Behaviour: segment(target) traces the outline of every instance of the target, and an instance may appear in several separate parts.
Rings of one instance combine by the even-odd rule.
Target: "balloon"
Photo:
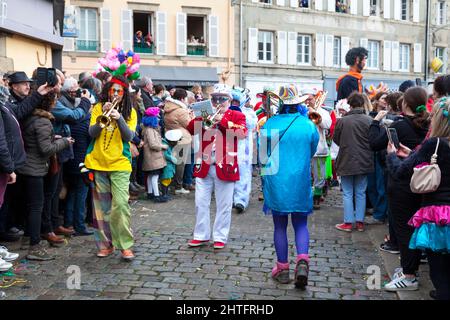
[[[136,53],[133,57],[133,64],[140,63],[140,56],[137,54]]]
[[[125,53],[124,53],[122,49],[117,56],[117,59],[118,57],[120,63],[123,63],[126,59]]]
[[[102,66],[104,67],[107,66],[108,62],[108,60],[104,58],[100,58],[102,59],[99,59],[98,63]]]
[[[140,73],[138,72],[136,72],[132,74],[129,78],[131,80],[135,80],[140,78]]]
[[[122,75],[126,72],[126,68],[127,68],[125,64],[121,64],[118,68],[114,73],[116,74],[114,75]]]
[[[132,57],[128,57],[127,60],[129,66],[133,65],[132,64],[132,60],[133,61]]]
[[[120,62],[118,61],[109,61],[108,66],[111,70],[117,70],[120,66]]]
[[[128,51],[128,56],[131,57],[132,57],[136,54],[131,50]]]
[[[136,72],[136,70],[137,72],[140,66],[140,64],[133,64],[128,70],[130,74],[132,74]]]

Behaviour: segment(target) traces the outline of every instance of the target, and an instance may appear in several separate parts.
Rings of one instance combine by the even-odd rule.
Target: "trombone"
[[[97,124],[103,129],[108,126],[109,126],[111,122],[111,118],[110,115],[112,111],[112,110],[116,108],[119,102],[119,97],[115,97],[113,100],[111,108],[108,110],[103,112],[103,114],[98,116],[96,120]]]

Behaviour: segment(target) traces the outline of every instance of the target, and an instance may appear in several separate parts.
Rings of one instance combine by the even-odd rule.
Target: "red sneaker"
[[[364,225],[364,223],[362,222],[356,222],[356,227],[357,231],[362,232],[365,230]]]
[[[346,232],[352,232],[352,223],[341,223],[343,224],[339,224],[335,225],[336,229]]]
[[[225,247],[225,243],[221,242],[214,242],[214,249],[223,249]]]
[[[193,239],[188,242],[188,246],[191,247],[196,247],[205,245],[210,241],[208,240],[197,240]]]

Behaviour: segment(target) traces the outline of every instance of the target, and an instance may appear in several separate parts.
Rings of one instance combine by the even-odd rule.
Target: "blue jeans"
[[[341,176],[341,183],[343,191],[344,219],[345,223],[355,223],[355,214],[356,216],[356,222],[363,222],[364,220],[366,205],[366,196],[367,182],[368,180],[367,175],[354,175],[350,176]]]
[[[86,204],[86,200],[88,192],[88,187],[83,181],[81,175],[76,174],[74,175],[69,175],[67,180],[69,183],[68,187],[69,189],[67,195],[66,201],[65,216],[65,227],[74,226],[74,228],[77,232],[81,232],[86,231],[85,218]]]
[[[193,183],[193,171],[194,155],[193,151],[191,148],[190,162],[185,164],[183,179],[183,184],[186,185],[192,185]]]
[[[368,175],[368,195],[371,203],[374,209],[373,213],[373,217],[378,220],[385,220],[387,217],[387,208],[388,208],[386,191],[385,184],[385,180],[384,171],[380,164],[379,160],[377,156],[375,156],[375,171]]]

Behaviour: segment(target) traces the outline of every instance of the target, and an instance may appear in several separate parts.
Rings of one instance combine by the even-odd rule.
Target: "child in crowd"
[[[166,161],[163,154],[163,151],[168,149],[167,145],[162,143],[162,140],[159,127],[159,121],[158,116],[161,110],[157,107],[151,107],[146,110],[142,122],[144,126],[143,134],[144,144],[144,153],[143,170],[147,175],[147,198],[155,202],[167,202],[168,198],[160,195],[159,191],[158,180],[159,176],[162,172],[162,169],[166,167]]]
[[[177,158],[173,154],[173,148],[177,145],[178,141],[182,138],[182,134],[181,130],[175,129],[174,130],[170,130],[166,132],[165,136],[162,140],[163,145],[167,146],[167,148],[164,152],[164,157],[167,164],[164,168],[160,177],[162,186],[162,194],[164,198],[165,196],[168,200],[172,200],[169,194],[169,186],[175,174],[176,170]]]

